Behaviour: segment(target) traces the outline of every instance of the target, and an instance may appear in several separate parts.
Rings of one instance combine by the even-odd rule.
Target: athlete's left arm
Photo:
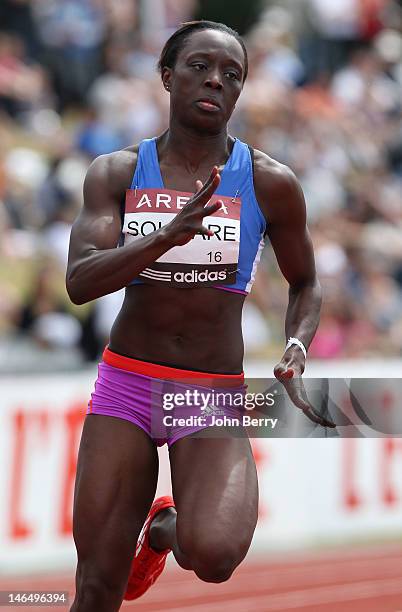
[[[289,284],[289,300],[286,314],[285,325],[286,338],[297,337],[308,350],[318,326],[321,306],[321,289],[316,273],[314,255],[311,239],[306,223],[306,208],[303,193],[297,178],[289,168],[273,160],[264,154],[255,151],[254,177],[256,196],[267,222],[267,234],[270,240],[282,273]],[[292,345],[283,355],[281,360],[275,368],[274,374],[284,385],[291,400],[299,408],[313,421],[325,426],[335,426],[332,422],[321,416],[315,411],[308,399],[301,376],[304,372],[305,362],[304,354],[297,345]]]

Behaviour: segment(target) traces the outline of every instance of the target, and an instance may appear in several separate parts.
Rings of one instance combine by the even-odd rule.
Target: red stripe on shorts
[[[240,374],[221,374],[195,371],[166,366],[140,360],[120,355],[112,351],[107,346],[103,353],[103,361],[109,365],[121,369],[137,373],[138,374],[154,378],[163,379],[173,379],[178,381],[181,379],[193,379],[203,386],[236,387],[244,384],[244,371]]]

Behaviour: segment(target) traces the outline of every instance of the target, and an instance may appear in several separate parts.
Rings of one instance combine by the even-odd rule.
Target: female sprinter
[[[244,300],[251,287],[265,236],[269,237],[281,270],[289,285],[289,303],[286,315],[287,348],[275,371],[295,405],[314,421],[326,427],[332,424],[319,416],[308,402],[301,378],[305,364],[305,351],[313,338],[319,319],[321,292],[316,276],[312,246],[306,226],[305,202],[299,185],[291,170],[229,135],[226,127],[248,74],[247,52],[239,35],[223,24],[204,21],[185,24],[166,42],[159,63],[163,86],[171,97],[169,129],[162,135],[122,151],[98,157],[89,168],[84,187],[84,206],[72,229],[66,287],[73,303],[81,304],[126,287],[125,301],[112,329],[109,346],[105,351],[83,429],[77,472],[74,508],[74,535],[78,556],[74,612],[111,612],[120,608],[123,598],[134,599],[146,591],[163,569],[168,551],[172,551],[180,567],[193,570],[201,580],[218,583],[227,580],[246,555],[256,526],[258,489],[255,464],[247,436],[193,436],[201,427],[171,427],[162,438],[150,415],[150,389],[161,380],[195,378],[201,386],[205,376],[222,386],[243,386],[241,314]],[[173,496],[153,501],[158,477],[157,445],[169,443]],[[142,535],[135,554],[135,544],[145,521]]]

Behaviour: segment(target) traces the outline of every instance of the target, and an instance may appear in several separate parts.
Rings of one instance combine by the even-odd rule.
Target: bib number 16
[[[210,263],[220,263],[222,260],[222,252],[218,251],[212,252],[212,251],[208,253],[207,254]]]

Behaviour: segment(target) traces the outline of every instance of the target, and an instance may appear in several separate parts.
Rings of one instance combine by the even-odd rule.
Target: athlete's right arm
[[[125,189],[129,184],[123,152],[120,153],[98,157],[90,166],[84,182],[84,205],[72,228],[66,279],[66,287],[70,298],[74,304],[82,304],[120,289],[125,286],[147,266],[171,247],[164,232],[160,231],[117,249],[121,228],[120,202],[124,199]]]
[[[205,206],[219,183],[216,168],[203,187],[189,202],[174,221],[147,236],[138,239],[117,249],[121,228],[120,202],[124,200],[125,192],[131,178],[132,164],[128,164],[124,155],[130,156],[128,152],[98,157],[89,168],[84,184],[84,205],[72,228],[66,279],[66,288],[72,303],[82,304],[125,287],[142,271],[175,245],[183,244],[183,236],[192,234],[190,238],[202,228],[202,218],[218,209],[216,205]]]

